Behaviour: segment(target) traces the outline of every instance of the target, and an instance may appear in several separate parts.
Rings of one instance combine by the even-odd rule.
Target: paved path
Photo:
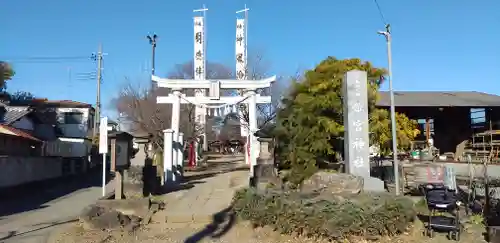
[[[83,232],[79,226],[74,224],[68,224],[66,228],[61,228],[50,238],[50,243],[110,242],[131,243],[155,243],[159,242],[172,243],[182,242],[187,243],[202,242],[202,240],[216,237],[217,232],[221,232],[221,229],[230,229],[234,224],[234,217],[228,209],[235,191],[248,185],[249,171],[242,158],[228,157],[208,161],[207,166],[200,170],[185,172],[185,183],[179,186],[176,191],[168,193],[156,199],[162,199],[165,203],[165,209],[158,212],[153,216],[150,224],[130,235],[119,232],[87,231]],[[235,238],[225,242],[239,242]],[[245,232],[249,230],[245,227]]]
[[[166,210],[161,211],[154,216],[154,220],[158,222],[175,223],[202,223],[204,224],[212,222],[215,214],[222,212],[229,207],[234,193],[237,190],[248,185],[249,171],[243,161],[229,158],[223,159],[222,158],[215,161],[210,162],[210,169],[205,171],[186,173],[187,185],[192,185],[192,188],[171,193],[163,196],[163,200],[166,204]]]
[[[60,188],[46,189],[41,192],[35,193],[31,196],[20,198],[15,200],[3,201],[0,202],[0,210],[4,212],[0,215],[0,243],[45,243],[51,232],[67,223],[74,221],[83,208],[93,203],[102,196],[102,188],[96,185],[90,185],[64,195],[53,199],[35,207],[29,207],[25,209],[24,213],[18,208],[22,208],[31,201],[43,201],[42,197],[48,197],[50,193],[57,194],[57,190],[62,190],[65,188]],[[112,188],[108,182],[107,189],[108,193]],[[7,216],[5,211],[15,212]],[[76,185],[66,185],[70,187]],[[84,184],[88,182],[81,182]]]

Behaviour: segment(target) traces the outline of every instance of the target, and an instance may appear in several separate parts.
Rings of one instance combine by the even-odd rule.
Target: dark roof
[[[474,91],[394,91],[395,102],[395,106],[404,107],[444,107],[448,106],[463,107],[475,107],[479,108],[484,107],[500,107],[500,96]],[[390,95],[388,91],[380,91],[377,106],[382,107],[386,107],[390,106]]]
[[[113,120],[109,119],[108,120],[108,125],[118,125],[118,123]]]
[[[32,110],[28,107],[20,107],[4,106],[5,110],[5,112],[2,118],[0,118],[0,123],[4,124],[9,125],[13,123],[32,112]]]
[[[111,132],[108,134],[108,138],[114,138],[121,139],[132,140],[134,137],[129,133],[122,131],[113,131],[115,132]]]
[[[273,137],[273,133],[276,126],[275,124],[267,124],[259,130],[254,134],[256,137],[263,138],[269,138]]]
[[[26,106],[39,106],[39,105],[51,107],[73,108],[93,108],[91,104],[89,104],[81,102],[68,100],[58,100],[38,99],[34,99],[30,100],[16,102],[21,105]]]

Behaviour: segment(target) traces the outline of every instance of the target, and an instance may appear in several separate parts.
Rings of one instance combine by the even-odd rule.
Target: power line
[[[92,56],[91,55],[88,55],[84,56],[30,56],[6,57],[0,57],[1,59],[5,59],[8,61],[17,61],[36,60],[66,60],[85,59],[91,59]]]
[[[15,57],[9,57],[11,58],[0,57],[0,60],[3,60],[10,63],[21,64],[52,64],[72,62],[81,62],[85,61],[86,62],[92,60],[93,56],[91,55],[87,55],[89,56],[37,56]]]
[[[384,15],[382,10],[377,0],[373,0],[377,8],[380,18],[384,25],[387,25],[387,22]]]

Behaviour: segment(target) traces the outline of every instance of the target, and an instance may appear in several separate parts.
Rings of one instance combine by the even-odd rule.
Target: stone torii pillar
[[[157,82],[157,86],[172,89],[174,93],[167,96],[161,96],[157,97],[157,103],[172,104],[172,125],[171,129],[177,134],[179,133],[180,103],[189,103],[198,105],[207,104],[233,104],[248,96],[248,98],[241,102],[248,104],[249,116],[250,158],[249,160],[251,175],[253,175],[253,168],[256,164],[256,160],[258,155],[259,147],[257,146],[258,142],[253,133],[257,132],[257,111],[256,107],[257,103],[271,103],[271,96],[261,96],[255,92],[259,89],[269,88],[272,82],[276,80],[275,76],[260,80],[198,80],[176,79],[167,79],[152,75],[152,81]],[[191,97],[187,97],[180,92],[183,89],[214,89],[215,86],[216,90],[210,93],[220,94],[218,89],[232,89],[245,90],[245,96],[241,96],[209,97],[203,97],[197,96]],[[176,162],[178,156],[175,155],[178,153],[174,148],[173,161],[174,164],[182,163],[182,161]],[[174,139],[178,135],[174,134]]]

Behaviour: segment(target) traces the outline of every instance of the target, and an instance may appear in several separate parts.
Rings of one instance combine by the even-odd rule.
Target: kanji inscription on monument
[[[344,125],[345,129],[344,138],[344,153],[346,172],[355,175],[365,177],[370,177],[369,146],[368,108],[367,73],[363,71],[354,70],[346,73],[343,80],[344,110]]]

